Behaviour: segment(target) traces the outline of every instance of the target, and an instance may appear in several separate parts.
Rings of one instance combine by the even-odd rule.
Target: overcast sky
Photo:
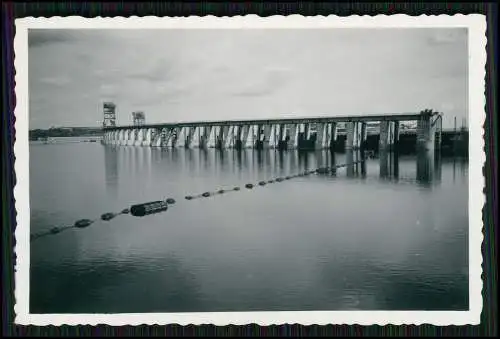
[[[117,105],[117,124],[132,124],[131,112],[137,110],[146,112],[146,123],[206,120],[361,114],[417,112],[428,107],[445,113],[444,127],[452,127],[455,115],[459,125],[467,113],[468,98],[467,79],[467,29],[387,29],[229,30],[57,30],[29,30],[29,69],[30,129],[54,126],[98,126],[102,120],[102,101],[111,100]]]

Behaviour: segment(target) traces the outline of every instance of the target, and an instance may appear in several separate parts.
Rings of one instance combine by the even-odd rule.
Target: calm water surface
[[[166,212],[141,218],[123,214],[109,222],[99,221],[86,229],[73,229],[32,242],[31,250],[30,313],[102,313],[295,310],[468,310],[468,191],[467,162],[450,159],[432,160],[415,156],[366,160],[367,165],[340,169],[335,176],[313,175],[250,190],[245,189],[209,198],[187,201],[182,197],[296,173],[304,169],[350,161],[356,155],[316,152],[300,155],[295,152],[257,151],[164,149],[124,146],[104,146],[99,143],[58,143],[49,145],[31,144],[30,151],[31,226],[32,233],[70,224],[81,218],[95,218],[106,212],[117,212],[133,204],[173,197],[178,202]]]

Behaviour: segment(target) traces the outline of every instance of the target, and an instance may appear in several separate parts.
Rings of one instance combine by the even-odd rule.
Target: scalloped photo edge
[[[15,165],[16,185],[14,189],[15,205],[17,213],[15,235],[15,254],[17,259],[15,265],[15,323],[21,325],[88,325],[105,324],[117,326],[126,325],[204,324],[223,325],[240,325],[251,324],[266,325],[281,324],[324,325],[328,324],[393,325],[409,324],[456,325],[479,324],[483,303],[482,259],[483,225],[482,211],[486,201],[483,192],[485,181],[482,171],[485,161],[483,125],[485,121],[486,18],[482,15],[465,15],[413,16],[398,14],[397,15],[357,16],[342,17],[336,16],[318,16],[304,17],[299,15],[262,17],[255,15],[227,17],[144,17],[86,18],[80,17],[22,18],[15,21],[16,31],[14,41],[15,89],[16,100],[15,115]],[[294,311],[272,312],[161,313],[117,314],[31,314],[29,309],[30,281],[30,237],[28,107],[28,29],[56,29],[70,28],[77,29],[218,29],[324,29],[349,28],[423,28],[427,27],[456,28],[468,28],[469,70],[468,86],[469,92],[469,186],[469,311]]]

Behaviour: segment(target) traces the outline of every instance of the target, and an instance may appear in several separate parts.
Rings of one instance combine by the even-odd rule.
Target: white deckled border
[[[255,15],[227,17],[219,18],[214,16],[196,17],[145,17],[87,18],[79,17],[25,18],[15,20],[16,34],[14,41],[16,94],[15,123],[16,136],[14,146],[15,158],[15,170],[17,183],[14,189],[15,204],[17,213],[16,242],[15,253],[17,257],[15,272],[16,324],[29,325],[87,325],[107,324],[116,326],[150,324],[188,324],[241,325],[254,323],[261,325],[284,324],[358,324],[362,325],[411,324],[456,325],[479,324],[483,304],[482,297],[482,262],[481,245],[483,240],[482,229],[482,209],[485,203],[483,189],[485,182],[482,172],[486,157],[484,152],[483,127],[485,115],[486,16],[477,14],[467,15],[411,16],[399,14],[398,15],[358,16],[341,17],[335,16],[322,16],[304,17],[299,15],[263,17]],[[469,260],[469,311],[334,311],[183,313],[105,314],[29,314],[30,225],[29,186],[28,99],[28,29],[60,29],[64,28],[81,29],[171,29],[175,28],[190,29],[253,29],[257,28],[276,29],[388,28],[468,28],[469,68]]]

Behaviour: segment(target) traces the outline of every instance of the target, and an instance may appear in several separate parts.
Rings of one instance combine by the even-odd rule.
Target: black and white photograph
[[[264,324],[293,323],[322,324],[478,324],[482,306],[481,262],[484,142],[485,19],[480,15],[420,17],[398,16],[343,18],[336,17],[132,18],[27,18],[16,22],[16,189],[16,314],[18,323],[43,325],[74,324]]]

